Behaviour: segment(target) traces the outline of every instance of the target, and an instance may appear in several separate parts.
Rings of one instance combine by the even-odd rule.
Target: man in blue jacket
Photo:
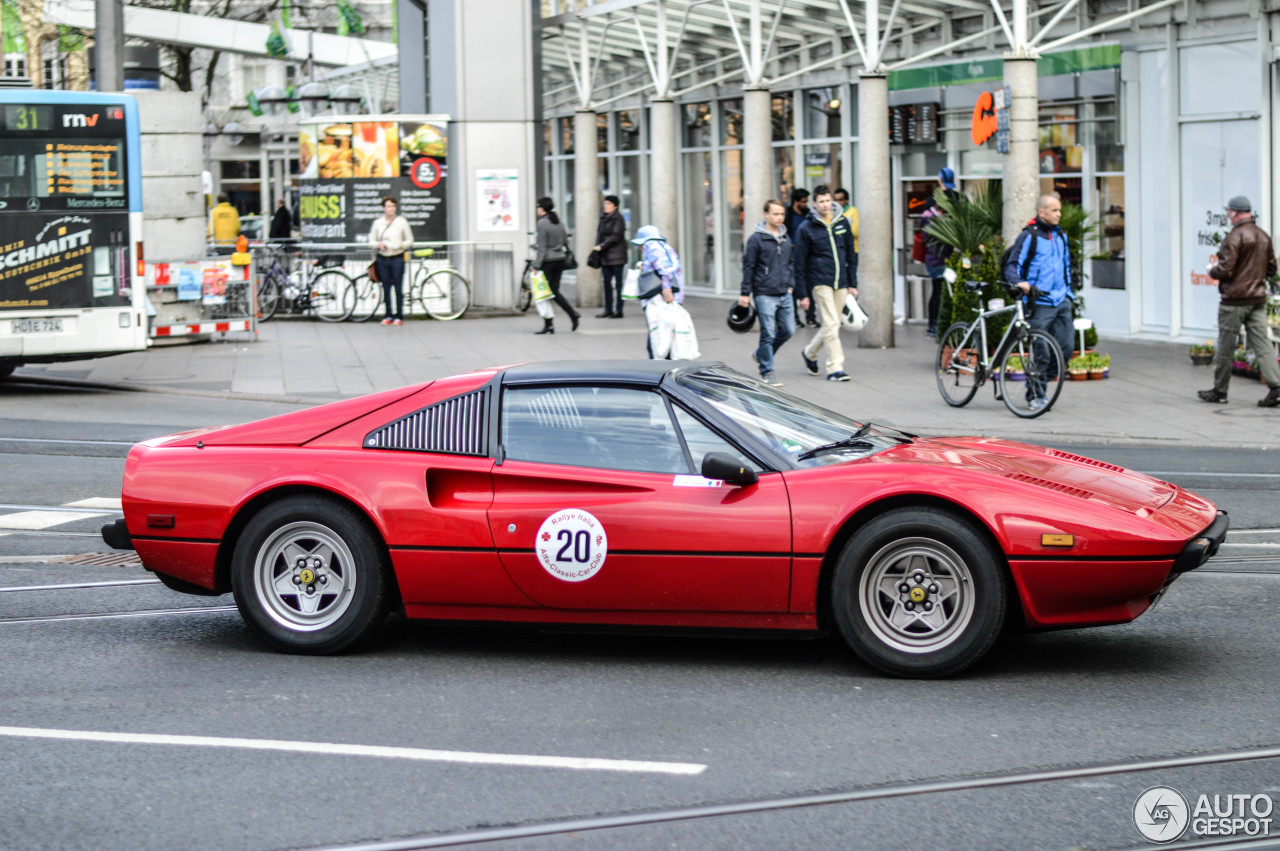
[[[827,381],[847,382],[851,379],[843,370],[844,357],[840,337],[841,311],[845,298],[845,287],[856,297],[857,256],[849,220],[833,210],[832,193],[826,185],[821,185],[812,190],[813,208],[798,230],[793,254],[796,295],[800,298],[812,297],[816,305],[821,327],[802,352],[803,363],[811,374],[819,375],[818,357],[825,351]]]
[[[1074,296],[1071,277],[1071,257],[1065,232],[1058,226],[1062,215],[1061,201],[1053,195],[1043,195],[1037,201],[1037,217],[1017,236],[1004,271],[1005,280],[1018,285],[1027,294],[1033,287],[1040,291],[1034,306],[1034,314],[1027,320],[1032,328],[1045,331],[1058,343],[1065,361],[1073,350],[1073,316]],[[1039,397],[1031,399],[1033,405],[1045,403],[1042,387],[1034,387],[1028,382],[1028,393],[1039,392]],[[1045,377],[1050,380],[1057,378],[1055,365],[1050,361],[1049,373]]]
[[[743,274],[739,304],[744,307],[750,306],[753,295],[760,324],[759,344],[753,354],[764,382],[777,387],[783,386],[774,373],[774,357],[783,344],[794,335],[796,323],[793,301],[792,243],[785,227],[786,210],[781,201],[771,198],[764,205],[765,218],[757,224],[744,249]],[[808,308],[808,299],[801,299],[800,309]]]

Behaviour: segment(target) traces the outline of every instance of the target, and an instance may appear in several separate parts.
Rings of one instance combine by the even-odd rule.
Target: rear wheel
[[[382,287],[380,283],[372,281],[367,274],[356,279],[349,291],[352,303],[349,319],[355,322],[366,322],[377,314],[382,304]]]
[[[351,279],[344,273],[337,270],[330,270],[319,273],[312,281],[309,287],[311,311],[325,322],[339,322],[345,320],[354,306],[354,298],[349,291],[354,287]]]
[[[275,277],[267,276],[261,282],[257,294],[257,312],[259,321],[267,321],[273,318],[279,308],[280,297],[280,290]]]
[[[532,304],[532,288],[531,281],[534,269],[531,262],[527,262],[522,276],[517,306],[521,312],[527,312]]]
[[[1061,350],[1056,341],[1047,333],[1039,330],[1032,330],[1016,338],[1001,362],[1001,394],[1005,405],[1015,415],[1025,418],[1037,417],[1049,411],[1060,394],[1065,376],[1065,364]],[[1020,372],[1023,376],[1023,383],[1014,379]]]
[[[990,649],[1004,622],[1007,589],[1000,555],[973,522],[947,511],[930,508],[895,509],[871,520],[857,532],[840,553],[832,585],[833,614],[842,637],[864,662],[894,676],[929,678],[953,675],[978,661]]]
[[[424,311],[433,318],[439,320],[450,320],[458,318],[464,314],[470,305],[471,291],[469,283],[459,272],[451,269],[439,269],[426,276],[414,292],[414,298],[420,310]]]
[[[362,639],[386,616],[392,601],[393,585],[388,559],[368,521],[346,505],[320,497],[294,495],[267,506],[248,523],[233,553],[232,582],[236,603],[247,624],[269,644],[283,651],[306,654],[323,654],[341,651]]]
[[[957,408],[966,405],[974,396],[980,383],[980,353],[977,347],[978,343],[974,338],[965,339],[970,326],[963,323],[955,323],[940,336],[936,357],[936,377],[939,390],[946,403]]]

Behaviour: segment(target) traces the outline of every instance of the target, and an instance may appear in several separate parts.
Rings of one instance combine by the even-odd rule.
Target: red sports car
[[[537,363],[474,372],[237,426],[195,431],[140,443],[128,456],[123,486],[124,519],[102,530],[112,546],[132,547],[169,588],[198,595],[232,592],[245,621],[271,646],[295,653],[331,653],[354,645],[398,606],[410,617],[442,620],[787,630],[806,635],[835,628],[864,662],[894,675],[925,677],[951,675],[982,658],[1007,622],[1038,629],[1124,623],[1145,612],[1180,574],[1208,560],[1226,535],[1227,515],[1195,494],[1136,472],[1061,451],[995,439],[964,437],[927,439],[826,411],[715,363],[622,361]]]

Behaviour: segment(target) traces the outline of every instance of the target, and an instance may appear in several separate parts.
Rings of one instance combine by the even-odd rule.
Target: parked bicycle
[[[532,278],[534,270],[534,255],[536,251],[536,242],[530,245],[531,256],[527,259],[520,280],[520,290],[518,296],[517,307],[522,312],[527,312],[533,302],[532,293]]]
[[[461,317],[470,306],[471,292],[469,281],[456,269],[447,266],[431,269],[424,263],[414,263],[406,272],[406,302],[410,313],[425,313],[434,319],[447,321]],[[365,322],[379,313],[383,304],[383,290],[381,284],[373,281],[365,274],[355,279],[348,297],[347,312],[352,321]],[[414,260],[425,260],[435,255],[435,248],[412,250],[411,255]]]
[[[281,311],[292,314],[317,317],[324,321],[333,322],[343,321],[348,317],[353,301],[349,293],[353,286],[352,278],[332,264],[341,262],[341,258],[332,259],[327,263],[320,259],[305,259],[299,256],[290,257],[279,247],[268,247],[271,255],[261,274],[258,290],[258,312],[260,321],[268,321]]]
[[[1060,394],[1066,373],[1065,361],[1059,346],[1049,334],[1031,328],[1024,315],[1021,288],[1007,284],[1013,304],[983,311],[981,306],[975,309],[976,317],[971,323],[955,322],[940,336],[936,359],[936,374],[939,391],[949,405],[959,407],[966,405],[989,378],[994,380],[995,395],[1015,415],[1026,418],[1037,417],[1049,411]],[[1012,320],[994,348],[989,345],[986,323],[990,318],[1013,313]],[[969,281],[963,286],[976,294],[988,285],[984,282]],[[956,273],[948,268],[945,274],[948,285],[955,284]],[[1033,287],[1029,296],[1033,302],[1040,292]]]

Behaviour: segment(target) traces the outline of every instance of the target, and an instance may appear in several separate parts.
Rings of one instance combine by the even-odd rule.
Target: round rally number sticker
[[[590,513],[579,509],[564,509],[550,516],[541,524],[536,537],[536,551],[539,562],[551,574],[562,581],[577,582],[587,580],[599,572],[605,562],[608,546],[607,536],[602,523]]]

